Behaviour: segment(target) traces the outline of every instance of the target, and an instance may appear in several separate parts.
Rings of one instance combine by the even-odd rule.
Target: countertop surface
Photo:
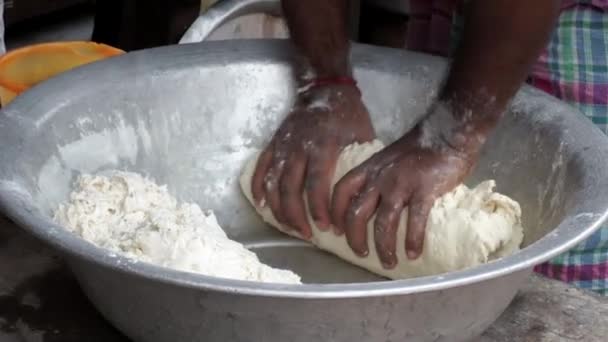
[[[78,342],[82,341],[125,342],[129,341],[101,317],[80,290],[76,281],[64,266],[56,253],[22,231],[7,220],[0,217],[0,342]],[[533,276],[498,321],[480,338],[477,342],[530,341],[538,342],[551,341],[605,341],[608,334],[608,298],[576,289],[566,284]]]

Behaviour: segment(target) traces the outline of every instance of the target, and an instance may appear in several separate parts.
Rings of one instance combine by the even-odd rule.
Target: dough
[[[218,223],[212,211],[203,212],[198,205],[191,203],[178,204],[177,200],[168,193],[166,186],[159,186],[138,174],[125,172],[113,171],[108,177],[102,176],[83,175],[78,179],[75,190],[71,193],[69,202],[59,206],[55,213],[56,222],[95,245],[131,258],[174,269],[225,278],[265,282],[300,284],[300,277],[290,271],[275,269],[261,263],[255,254],[239,243],[229,239]]]
[[[521,210],[518,203],[503,195],[493,192],[496,183],[490,179],[471,189],[462,184],[451,192],[436,200],[428,221],[423,252],[419,258],[413,261],[406,258],[404,243],[406,233],[407,211],[402,214],[397,235],[397,250],[398,262],[396,267],[390,270],[384,269],[379,260],[373,241],[373,216],[368,225],[368,236],[369,254],[365,257],[358,257],[348,246],[345,236],[336,236],[332,231],[324,232],[317,228],[308,214],[313,230],[312,243],[318,247],[334,254],[347,261],[380,275],[393,279],[398,279],[438,274],[473,267],[513,253],[518,250],[523,238],[523,228],[521,224]],[[369,143],[349,145],[340,155],[332,184],[336,183],[345,174],[385,146],[378,140]],[[246,166],[241,176],[241,187],[248,200],[252,203],[251,180],[257,161],[257,155]],[[301,238],[297,232],[287,229],[277,222],[268,207],[260,208],[256,206],[257,211],[267,223],[287,234]]]

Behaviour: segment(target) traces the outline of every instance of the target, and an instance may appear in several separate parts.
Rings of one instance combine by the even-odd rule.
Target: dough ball
[[[349,248],[345,235],[337,236],[331,231],[322,231],[316,227],[309,213],[308,216],[313,232],[312,242],[315,246],[334,254],[347,261],[377,274],[393,279],[399,279],[432,275],[473,267],[513,253],[518,250],[523,238],[523,228],[521,224],[521,210],[518,203],[504,195],[494,192],[495,181],[488,180],[471,189],[463,184],[436,200],[427,223],[423,252],[419,258],[413,261],[407,259],[405,252],[405,240],[407,225],[407,209],[402,213],[397,234],[397,254],[398,262],[395,268],[388,270],[383,268],[375,248],[373,230],[375,217],[371,218],[367,228],[369,254],[365,257],[359,257]],[[363,144],[352,144],[344,149],[338,160],[332,186],[347,173],[384,147],[382,142],[377,140]],[[245,167],[240,179],[242,190],[247,199],[252,203],[251,182],[257,161],[257,155]],[[297,232],[286,228],[277,221],[268,207],[261,208],[256,206],[256,210],[267,223],[286,234],[301,238]]]

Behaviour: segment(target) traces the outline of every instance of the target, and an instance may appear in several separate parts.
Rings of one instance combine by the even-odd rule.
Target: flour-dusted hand
[[[522,0],[507,0],[485,1],[468,1],[464,9],[467,24],[458,48],[454,54],[446,80],[439,92],[436,105],[417,127],[387,149],[380,152],[341,180],[334,191],[332,213],[336,226],[345,231],[350,245],[359,255],[365,255],[368,248],[364,225],[376,211],[377,216],[374,240],[384,267],[395,267],[395,244],[404,242],[396,241],[395,232],[400,212],[407,206],[409,211],[406,242],[407,255],[411,259],[417,259],[422,251],[427,217],[435,199],[453,188],[462,181],[471,169],[485,140],[498,124],[509,102],[524,81],[536,58],[548,40],[559,9],[559,1],[536,1],[533,6]],[[488,29],[501,26],[500,30]]]
[[[305,201],[302,195],[305,191],[312,216],[319,228],[327,230],[331,223],[329,211],[330,185],[339,153],[346,146],[355,142],[366,142],[372,140],[375,136],[368,112],[361,100],[361,94],[354,81],[349,59],[350,48],[347,18],[349,4],[348,0],[315,1],[282,0],[282,6],[290,31],[291,40],[297,53],[294,60],[293,71],[299,85],[298,96],[291,112],[280,126],[270,143],[260,157],[252,181],[252,191],[256,204],[269,206],[275,216],[282,224],[298,231],[301,237],[309,239],[312,235],[311,226],[307,219]]]
[[[422,251],[427,219],[436,199],[458,186],[468,174],[475,162],[475,155],[456,149],[445,143],[427,144],[424,140],[421,127],[416,129],[373,156],[368,160],[350,172],[337,183],[333,193],[332,208],[333,221],[338,233],[345,233],[350,247],[360,256],[366,256],[368,252],[367,229],[368,222],[375,213],[374,238],[377,253],[384,267],[393,269],[397,264],[396,244],[403,241],[396,241],[398,227],[403,209],[408,208],[407,230],[405,248],[410,259],[416,259]]]
[[[260,156],[252,181],[252,191],[255,201],[260,205],[268,205],[279,222],[300,232],[303,237],[310,238],[311,228],[307,218],[306,209],[302,193],[306,192],[311,214],[319,228],[328,229],[331,222],[329,211],[330,188],[337,158],[343,148],[355,142],[370,142],[375,136],[368,112],[362,101],[358,88],[354,85],[338,85],[334,84],[307,90],[300,94],[291,112],[283,122],[267,147]]]

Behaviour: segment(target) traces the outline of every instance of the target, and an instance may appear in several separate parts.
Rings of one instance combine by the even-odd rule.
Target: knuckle
[[[266,180],[264,183],[264,188],[267,192],[271,192],[275,190],[273,189],[276,189],[276,182],[271,180]]]
[[[374,226],[375,231],[379,238],[381,238],[386,234],[387,234],[390,228],[389,223],[389,221],[386,216],[382,215],[383,216],[377,216]]]
[[[423,226],[429,215],[430,211],[432,208],[432,204],[422,203],[417,204],[413,205],[411,210],[412,220],[416,222],[416,224],[421,225]]]
[[[407,192],[403,190],[399,189],[395,187],[391,187],[387,188],[382,188],[381,190],[383,202],[386,204],[386,209],[388,210],[397,208],[403,203],[407,196]]]
[[[281,171],[285,168],[287,161],[288,156],[288,152],[281,150],[275,150],[272,157],[273,161],[272,162],[272,170],[276,172],[280,172]]]
[[[346,213],[348,221],[352,223],[357,221],[361,218],[362,214],[362,208],[358,205],[352,205],[347,209],[347,213]]]
[[[319,148],[317,143],[311,140],[306,140],[302,141],[299,148],[306,153],[310,154],[314,154],[318,152]]]
[[[277,186],[277,177],[272,173],[268,173],[264,178],[263,180],[264,188],[268,191],[273,191]]]

